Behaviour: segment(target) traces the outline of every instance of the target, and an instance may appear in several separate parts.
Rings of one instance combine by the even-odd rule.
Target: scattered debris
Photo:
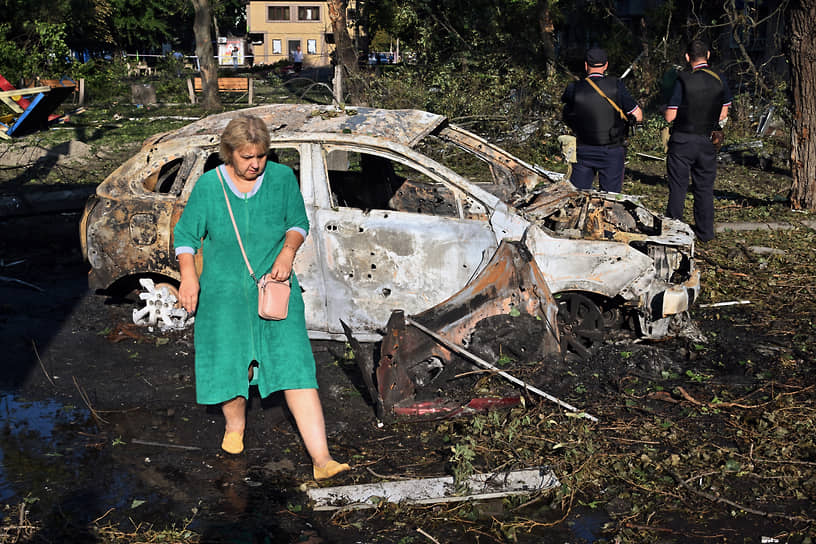
[[[771,123],[775,106],[771,105],[766,113],[762,115],[757,127],[756,136],[764,136],[766,133]]]
[[[455,495],[456,483],[452,476],[424,479],[393,481],[323,488],[313,488],[307,490],[308,497],[315,503],[314,511],[373,508],[384,502],[414,504],[429,504],[491,499],[523,494],[539,493],[561,485],[557,477],[549,468],[539,467],[517,471],[476,474],[472,476],[464,483],[470,491],[467,495]]]
[[[355,353],[355,357],[377,411],[378,418],[387,419],[398,408],[404,413],[413,413],[415,403],[424,408],[427,399],[418,399],[417,391],[438,388],[437,384],[450,377],[448,367],[458,355],[472,361],[474,356],[462,348],[452,349],[450,345],[469,346],[472,335],[478,324],[493,317],[511,314],[525,314],[538,321],[535,350],[543,357],[560,357],[561,353],[559,333],[556,322],[558,307],[534,259],[530,258],[522,244],[504,241],[499,247],[486,267],[461,290],[443,302],[408,319],[402,309],[393,311],[387,325],[380,350],[380,358],[376,367],[369,351],[362,348],[343,322],[347,338]]]
[[[787,253],[783,250],[762,246],[749,246],[748,249],[752,252],[756,254],[764,256],[777,255],[784,255]]]
[[[147,342],[150,340],[138,331],[138,325],[131,323],[127,323],[123,324],[118,324],[105,336],[111,343],[117,343],[127,339],[131,339],[140,342]]]
[[[426,327],[409,318],[406,318],[406,323],[422,331],[452,350],[467,357],[481,367],[489,369],[511,382],[524,388],[525,391],[529,391],[549,400],[570,411],[575,412],[579,412],[579,410],[571,405],[557,398],[552,396],[537,388],[505,372],[454,343],[435,333]],[[598,422],[598,418],[580,411],[580,415],[594,422]]]

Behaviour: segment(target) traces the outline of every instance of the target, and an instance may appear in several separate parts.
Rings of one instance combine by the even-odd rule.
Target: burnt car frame
[[[577,190],[557,174],[534,167],[441,116],[421,111],[303,105],[269,105],[210,116],[182,128],[149,138],[138,152],[107,177],[87,203],[79,228],[83,252],[90,265],[89,286],[104,292],[132,288],[139,277],[177,283],[179,276],[173,250],[172,232],[197,177],[218,164],[219,135],[235,115],[252,114],[261,117],[270,128],[272,159],[290,165],[297,175],[312,228],[295,264],[306,306],[307,328],[312,339],[346,339],[343,321],[359,341],[379,341],[394,309],[415,316],[453,297],[483,272],[503,242],[513,242],[533,260],[549,294],[541,297],[546,314],[552,292],[558,302],[562,347],[585,355],[607,330],[630,325],[641,338],[658,339],[672,335],[700,290],[699,273],[694,264],[694,237],[687,224],[652,213],[633,196]]]

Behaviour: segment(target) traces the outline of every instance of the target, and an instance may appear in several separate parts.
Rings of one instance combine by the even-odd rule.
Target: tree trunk
[[[554,34],[555,30],[550,9],[549,0],[540,0],[537,5],[537,13],[538,17],[539,31],[541,38],[541,50],[545,60],[545,76],[548,78],[555,74],[555,62],[556,58]]]
[[[793,180],[791,194],[791,204],[794,209],[804,209],[816,211],[816,0],[794,0],[788,8],[789,34],[788,55],[791,77],[791,87],[793,98],[793,119],[791,133],[791,167]]]
[[[348,0],[327,0],[328,12],[335,41],[335,54],[337,64],[342,67],[345,74],[344,82],[352,104],[359,105],[363,97],[363,88],[357,62],[357,53],[349,36],[346,15]]]
[[[202,105],[206,111],[220,110],[222,106],[218,94],[218,79],[217,70],[212,43],[211,22],[211,10],[209,0],[191,0],[195,10],[194,31],[196,42],[196,54],[199,60],[202,83]]]

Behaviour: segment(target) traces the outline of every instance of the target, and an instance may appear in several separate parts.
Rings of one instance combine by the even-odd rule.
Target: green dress
[[[257,360],[252,383],[257,385],[262,398],[278,390],[317,388],[315,362],[306,330],[303,299],[296,277],[292,273],[288,317],[280,321],[263,320],[257,313],[258,290],[245,265],[216,172],[212,169],[198,179],[174,231],[174,247],[202,248],[203,268],[200,278],[200,291],[194,329],[196,392],[198,404],[217,404],[249,393],[248,366]],[[287,230],[297,226],[307,232],[309,225],[302,197],[293,171],[287,166],[268,162],[255,192],[239,197],[233,190],[223,167],[219,167],[246,253],[257,278],[269,271],[283,246]]]

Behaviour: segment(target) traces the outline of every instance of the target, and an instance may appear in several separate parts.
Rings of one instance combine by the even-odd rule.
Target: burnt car
[[[357,339],[366,342],[380,341],[395,309],[413,317],[459,296],[478,279],[496,296],[496,279],[486,276],[488,269],[496,273],[500,246],[511,243],[513,249],[500,255],[535,269],[519,274],[518,293],[533,285],[541,312],[555,329],[550,334],[563,349],[586,355],[607,332],[627,327],[642,338],[659,339],[672,335],[699,292],[699,271],[695,268],[693,233],[686,224],[652,213],[633,196],[577,190],[559,175],[526,163],[439,115],[422,111],[304,105],[269,105],[209,116],[182,128],[150,137],[135,155],[110,174],[87,203],[80,227],[83,252],[90,265],[89,286],[105,293],[132,289],[140,277],[176,285],[179,277],[173,250],[173,228],[199,175],[221,163],[218,154],[219,136],[233,116],[255,114],[267,123],[271,136],[270,159],[291,166],[298,179],[312,228],[295,264],[306,306],[307,326],[312,339],[345,339],[344,323]],[[493,314],[532,304],[505,291],[510,298],[494,308]],[[475,310],[467,302],[456,311],[447,311],[448,320]],[[460,332],[457,338],[466,344],[466,332]]]

